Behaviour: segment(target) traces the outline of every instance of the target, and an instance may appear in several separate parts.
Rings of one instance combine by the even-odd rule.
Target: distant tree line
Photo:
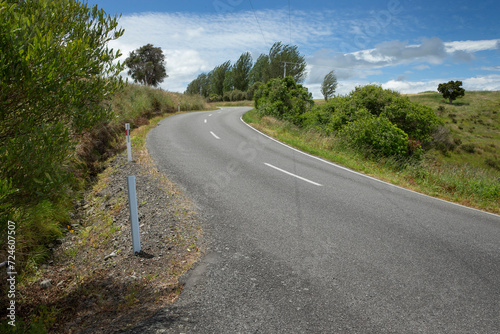
[[[276,41],[271,48],[268,54],[261,54],[254,63],[250,52],[244,52],[234,64],[229,60],[217,66],[210,72],[201,74],[188,85],[185,94],[198,94],[212,101],[235,101],[248,99],[251,100],[257,88],[262,84],[266,83],[274,78],[282,78],[284,75],[289,76],[299,83],[305,79],[305,74],[306,64],[305,57],[300,54],[297,46],[286,45]]]

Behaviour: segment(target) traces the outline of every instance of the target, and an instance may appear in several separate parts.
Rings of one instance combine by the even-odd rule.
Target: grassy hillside
[[[409,96],[410,100],[431,107],[445,124],[435,136],[437,145],[426,151],[421,160],[401,164],[397,159],[377,156],[369,156],[346,147],[336,135],[328,135],[310,128],[303,128],[269,116],[263,116],[254,111],[245,114],[244,119],[261,130],[278,139],[300,149],[343,165],[347,167],[398,185],[433,196],[495,213],[500,213],[500,92],[466,92],[465,97],[456,101],[451,105],[444,100],[439,93],[423,93]],[[323,105],[324,100],[314,102]]]
[[[454,140],[455,149],[451,150],[446,154],[439,156],[439,160],[461,165],[466,164],[476,167],[488,169],[492,171],[500,171],[500,92],[497,91],[493,92],[466,92],[465,96],[455,101],[451,105],[438,93],[425,93],[409,95],[410,100],[432,107],[445,122]]]

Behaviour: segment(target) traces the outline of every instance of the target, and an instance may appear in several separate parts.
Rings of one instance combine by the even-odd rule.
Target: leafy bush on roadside
[[[398,97],[393,100],[389,105],[385,106],[381,115],[387,118],[401,129],[407,133],[409,137],[420,142],[425,146],[428,146],[432,140],[431,134],[444,124],[430,107],[411,102],[408,98]]]
[[[338,134],[345,142],[353,146],[370,152],[377,155],[388,156],[406,156],[408,153],[408,135],[402,130],[392,123],[385,117],[369,115],[358,119],[349,123],[340,130]]]
[[[363,107],[370,111],[373,114],[378,116],[384,111],[385,106],[392,104],[394,100],[400,97],[400,94],[397,92],[392,90],[384,89],[380,86],[376,85],[366,85],[364,86],[357,86],[350,94],[357,108]]]
[[[444,124],[431,108],[412,102],[407,98],[394,91],[385,89],[375,85],[368,85],[361,87],[356,87],[348,96],[339,96],[331,99],[327,102],[308,111],[302,118],[302,126],[308,128],[314,128],[328,135],[338,134],[347,142],[361,149],[384,155],[408,155],[418,160],[422,155],[422,149],[432,147],[434,139],[433,134]],[[372,127],[376,124],[382,127],[377,132]],[[395,141],[392,145],[387,142],[391,139]],[[403,138],[406,138],[406,144],[403,145]],[[381,129],[389,132],[384,134]],[[369,127],[363,130],[363,126]]]
[[[286,77],[282,79],[272,79],[265,84],[260,86],[254,95],[255,106],[261,115],[268,115],[273,116],[279,119],[286,120],[298,125],[302,124],[302,115],[310,109],[314,103],[312,96],[305,87],[295,82],[292,77]]]

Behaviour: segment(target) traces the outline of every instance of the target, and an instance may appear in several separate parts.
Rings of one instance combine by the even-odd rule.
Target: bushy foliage
[[[228,91],[224,92],[223,99],[223,101],[241,101],[246,99],[247,95],[245,92],[235,89],[236,90]]]
[[[407,97],[403,97],[397,92],[374,85],[368,85],[361,87],[356,87],[348,96],[339,96],[329,100],[325,103],[310,110],[302,118],[302,126],[314,128],[328,135],[338,133],[346,141],[360,148],[367,149],[375,153],[385,155],[410,155],[417,158],[421,155],[423,148],[432,146],[434,132],[444,124],[430,107],[411,102]],[[390,144],[391,139],[395,142]]]
[[[254,95],[256,91],[262,84],[262,82],[254,82],[249,88],[247,92],[247,99],[250,100],[254,100]]]
[[[353,121],[361,117],[366,113],[370,114],[366,108],[357,109],[353,99],[350,96],[340,97],[328,100],[324,105],[317,106],[303,116],[303,127],[313,127],[329,135],[337,132],[348,123]]]
[[[223,93],[223,95],[222,100],[228,102],[226,101],[231,101],[231,91],[227,91]]]
[[[385,107],[381,115],[382,115],[388,119],[394,124],[407,133],[410,138],[417,140],[424,145],[428,145],[432,140],[431,134],[440,126],[444,123],[442,121],[430,107],[411,102],[408,98],[398,97]]]
[[[246,99],[246,93],[240,90],[234,89],[236,90],[231,91],[231,101],[241,101]]]
[[[406,156],[408,152],[408,135],[402,130],[392,123],[387,118],[380,116],[367,115],[349,123],[340,130],[339,135],[346,142],[353,145],[358,148],[365,149],[373,154],[387,156]]]
[[[120,56],[119,52],[108,48],[106,43],[121,36],[124,30],[117,29],[119,19],[107,15],[95,5],[92,9],[79,2],[67,0],[48,1],[35,0],[16,2],[0,2],[2,17],[0,24],[0,110],[2,121],[0,125],[0,137],[2,142],[0,146],[0,179],[9,180],[16,191],[16,198],[22,201],[52,198],[63,192],[71,176],[67,163],[74,151],[74,136],[110,118],[110,111],[102,101],[111,93],[122,87],[118,74],[124,69],[122,65],[113,61]]]
[[[210,94],[209,99],[208,97],[209,102],[218,102],[223,101],[223,96],[216,94]]]
[[[296,83],[292,77],[286,77],[282,79],[272,79],[267,83],[260,86],[254,96],[255,106],[261,115],[269,115],[281,119],[289,121],[295,124],[302,124],[302,114],[309,110],[313,104],[312,94],[306,88],[301,85]]]
[[[366,85],[364,86],[357,86],[354,90],[350,95],[354,99],[355,103],[358,108],[363,107],[370,111],[373,114],[378,116],[384,109],[384,107],[392,103],[395,98],[399,98],[400,94],[395,91],[384,89],[380,86],[376,85]]]

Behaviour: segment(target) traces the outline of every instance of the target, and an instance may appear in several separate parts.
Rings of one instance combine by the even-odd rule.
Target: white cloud
[[[315,64],[323,66],[327,64],[334,68],[355,69],[378,68],[416,62],[427,63],[416,66],[415,69],[429,69],[428,64],[437,65],[442,64],[446,58],[451,56],[458,60],[472,60],[474,56],[468,52],[490,49],[496,42],[496,40],[488,41],[481,41],[475,44],[470,41],[462,42],[445,43],[437,37],[428,39],[424,39],[420,45],[409,45],[408,42],[396,41],[389,41],[378,44],[372,49],[363,50],[346,54],[334,54],[326,50],[318,51],[311,59],[311,64]]]
[[[381,85],[385,89],[389,89],[397,91],[403,94],[408,94],[417,93],[425,91],[437,91],[437,86],[438,88],[439,83],[444,82],[438,80],[420,81],[410,82],[412,81],[396,80],[391,80]]]
[[[425,64],[420,64],[422,65],[418,65],[414,67],[413,68],[420,71],[428,69],[430,69],[430,66]]]
[[[396,41],[390,41],[378,44],[374,49],[364,50],[346,54],[333,54],[331,51],[325,50],[320,51],[313,55],[309,60],[312,66],[311,73],[315,74],[311,80],[317,80],[321,76],[315,72],[325,72],[325,70],[321,71],[321,67],[329,66],[333,69],[339,69],[339,78],[348,78],[358,76],[365,76],[370,71],[389,66],[393,66],[415,62],[422,62],[432,64],[441,64],[447,56],[443,42],[438,38],[425,39],[420,45],[410,45],[406,42]],[[318,65],[316,70],[313,65]]]
[[[463,80],[463,87],[467,90],[488,90],[495,91],[500,90],[500,74],[489,74],[491,75],[478,76],[466,79]]]
[[[500,71],[500,66],[485,66],[481,67],[481,70],[492,71]]]
[[[446,52],[451,53],[458,51],[464,51],[470,53],[481,51],[490,50],[495,50],[500,40],[493,39],[495,40],[486,40],[470,41],[472,40],[464,41],[458,41],[448,42],[444,43]]]

